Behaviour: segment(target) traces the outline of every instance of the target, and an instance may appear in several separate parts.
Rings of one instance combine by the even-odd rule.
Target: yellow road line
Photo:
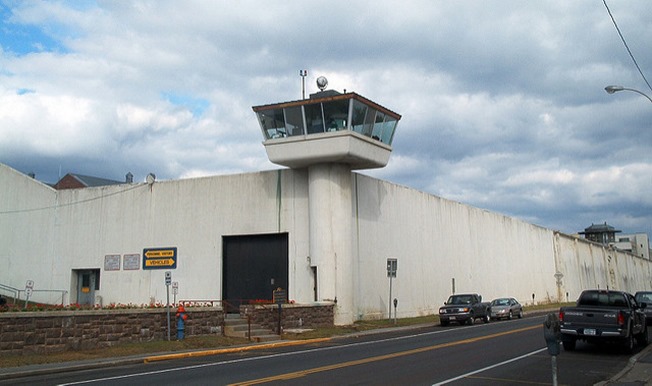
[[[372,357],[325,366],[263,378],[239,383],[232,384],[229,386],[238,386],[253,385],[280,380],[287,380],[297,378],[316,373],[363,364],[425,352],[442,348],[450,347],[458,345],[467,344],[515,333],[532,330],[541,327],[537,325],[499,333],[473,338],[430,346],[420,348],[406,351]]]

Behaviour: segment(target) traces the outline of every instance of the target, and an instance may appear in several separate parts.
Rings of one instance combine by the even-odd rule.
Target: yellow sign
[[[172,259],[147,259],[145,262],[145,266],[148,267],[161,266],[170,267],[174,265],[176,260]]]
[[[149,269],[176,268],[177,260],[177,247],[168,247],[166,248],[151,248],[143,250],[143,269]]]
[[[171,249],[167,250],[148,250],[144,255],[148,258],[157,258],[170,257],[174,257],[176,251]]]

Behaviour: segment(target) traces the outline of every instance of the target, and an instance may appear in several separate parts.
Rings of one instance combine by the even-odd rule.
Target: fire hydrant
[[[185,326],[185,321],[187,320],[188,316],[182,304],[178,308],[176,315],[177,321],[177,339],[179,340],[183,340],[184,338]]]

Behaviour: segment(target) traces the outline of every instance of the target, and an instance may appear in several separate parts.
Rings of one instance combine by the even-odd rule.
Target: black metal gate
[[[238,312],[240,304],[248,304],[253,301],[272,301],[273,291],[278,288],[288,290],[288,233],[276,233],[274,234],[231,236],[223,236],[223,298],[226,302],[224,306],[227,312],[231,313]]]

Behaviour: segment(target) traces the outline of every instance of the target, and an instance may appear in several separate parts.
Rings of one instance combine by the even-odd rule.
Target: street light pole
[[[637,93],[643,96],[649,100],[652,104],[652,97],[638,90],[621,86],[615,85],[612,85],[605,87],[605,91],[609,94],[614,94],[615,92],[624,91],[629,91]]]

